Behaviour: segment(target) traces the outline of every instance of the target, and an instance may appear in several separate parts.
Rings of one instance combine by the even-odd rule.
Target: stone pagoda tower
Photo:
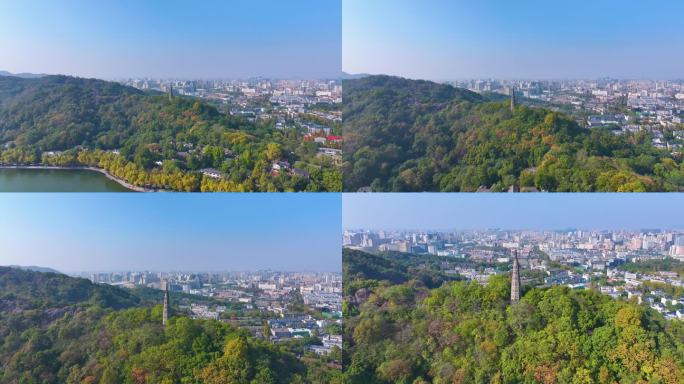
[[[511,95],[510,104],[510,108],[511,112],[515,112],[514,111],[516,104],[515,87],[511,87],[510,90],[510,97]]]
[[[162,322],[165,327],[168,321],[169,305],[169,296],[168,281],[164,281],[162,282],[164,291],[163,306],[163,317]]]
[[[513,264],[511,278],[511,304],[515,304],[519,302],[520,298],[521,284],[519,269],[519,264],[517,254],[517,250],[513,250],[512,254],[513,258]]]

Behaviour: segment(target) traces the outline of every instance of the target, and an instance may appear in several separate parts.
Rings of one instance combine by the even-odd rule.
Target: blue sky
[[[0,2],[0,69],[12,72],[54,73],[103,78],[131,77],[238,78],[256,76],[287,78],[324,78],[338,76],[341,69],[341,0],[300,0],[292,1],[270,0],[144,0],[91,1],[87,0],[22,0]]]
[[[339,271],[341,267],[341,194],[275,194],[96,194],[0,194],[0,265],[39,265],[67,272],[102,270],[249,270],[270,268],[276,270]]]
[[[649,193],[623,193],[605,194],[601,193],[481,194],[457,193],[437,193],[351,194],[343,194],[343,229],[373,229],[456,230],[500,228],[507,229],[551,230],[573,228],[592,230],[635,229],[684,229],[684,194],[678,193],[661,194]]]
[[[343,71],[351,73],[381,73],[416,78],[443,80],[466,78],[594,78],[599,77],[675,79],[684,77],[684,43],[681,18],[684,13],[684,2],[677,0],[588,0],[566,1],[532,0],[343,0]]]

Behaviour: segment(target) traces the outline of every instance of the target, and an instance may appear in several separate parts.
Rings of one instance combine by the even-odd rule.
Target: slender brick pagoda
[[[519,264],[517,254],[517,250],[513,250],[512,254],[513,258],[513,264],[511,278],[511,304],[515,304],[519,302],[520,298],[521,281],[519,271]]]

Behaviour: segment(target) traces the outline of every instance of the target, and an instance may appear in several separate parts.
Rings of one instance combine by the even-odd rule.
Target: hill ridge
[[[383,75],[343,81],[343,126],[345,137],[343,173],[343,191],[369,190],[390,192],[451,191],[473,192],[478,190],[499,191],[514,189],[585,192],[594,191],[684,191],[684,166],[681,159],[666,151],[654,148],[647,132],[617,135],[608,130],[583,128],[567,115],[536,106],[518,105],[511,111],[509,102],[498,95],[482,95],[466,90],[425,80],[413,80]]]

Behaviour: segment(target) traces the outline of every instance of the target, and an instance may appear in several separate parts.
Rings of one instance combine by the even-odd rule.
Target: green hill
[[[7,267],[14,268],[38,272],[43,272],[48,273],[46,272],[58,273],[58,274],[62,272],[60,272],[54,269],[45,267],[35,266],[26,266],[14,265],[10,265]]]
[[[315,145],[302,139],[304,133],[276,130],[272,121],[256,123],[221,113],[214,107],[196,99],[176,96],[172,99],[158,92],[144,92],[112,82],[63,76],[48,76],[31,79],[0,76],[0,164],[88,165],[103,168],[118,177],[138,186],[185,191],[210,191],[341,190],[339,171],[330,161],[316,156],[317,149]],[[287,161],[308,173],[308,177],[282,172],[277,176],[271,176],[271,164],[277,160]],[[216,168],[223,172],[224,177],[221,181],[204,176],[198,171],[203,168]],[[44,155],[56,151],[65,151],[57,154]]]
[[[416,255],[398,252],[387,252],[376,255],[352,249],[344,248],[342,255],[344,290],[346,295],[353,295],[360,287],[375,286],[379,283],[386,284],[401,284],[409,281],[413,281],[430,288],[435,288],[447,281],[460,279],[456,276],[443,274],[439,266],[445,259],[436,256],[422,255]]]
[[[339,372],[320,361],[299,359],[284,347],[253,338],[248,331],[236,328],[224,322],[211,320],[193,320],[184,316],[172,316],[166,328],[162,327],[162,306],[144,302],[131,291],[110,286],[93,284],[86,280],[53,273],[44,273],[0,267],[0,382],[9,384],[30,383],[52,384],[99,383],[113,384],[128,383],[202,383],[209,384],[232,383],[334,383]]]
[[[28,310],[46,311],[56,309],[98,306],[104,308],[121,309],[139,305],[141,300],[127,291],[106,285],[98,285],[91,283],[88,279],[75,278],[62,274],[50,272],[46,273],[7,267],[0,267],[0,303],[2,303],[3,311]]]
[[[370,254],[360,251],[343,248],[343,275],[345,280],[350,282],[356,280],[385,280],[394,283],[400,283],[408,280],[407,270],[404,265],[384,257]]]
[[[487,285],[463,281],[449,282],[432,290],[411,280],[396,285],[371,281],[358,290],[365,290],[363,295],[356,294],[345,299],[345,309],[343,361],[345,382],[370,384],[391,383],[619,383],[681,383],[684,379],[684,323],[675,320],[667,321],[658,313],[635,303],[618,301],[594,291],[555,287],[548,289],[529,288],[518,304],[510,305],[510,282],[506,276],[494,276]],[[358,253],[347,258],[347,262],[359,265],[364,263],[363,254]],[[380,263],[375,256],[365,255],[367,262],[371,267]]]
[[[684,190],[684,166],[681,157],[675,158],[666,151],[652,148],[648,133],[618,136],[607,130],[589,130],[581,127],[569,117],[543,108],[518,105],[512,113],[509,101],[499,101],[500,97],[484,96],[443,84],[385,76],[371,76],[343,81],[343,111],[345,140],[343,174],[345,192],[371,186],[374,191],[474,191],[482,187],[503,192],[513,185],[549,191],[667,191]]]

